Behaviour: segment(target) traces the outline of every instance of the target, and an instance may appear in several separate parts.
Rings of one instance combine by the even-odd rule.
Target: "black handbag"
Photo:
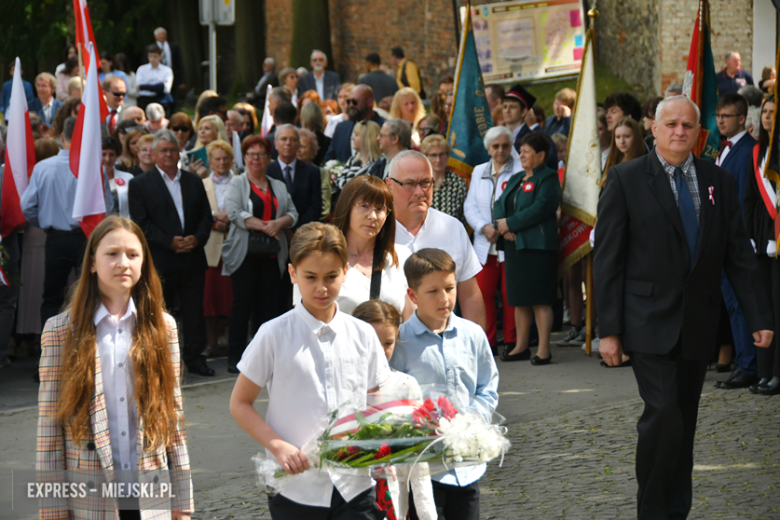
[[[384,251],[381,251],[379,247],[375,247],[373,259],[371,282],[370,283],[370,292],[369,299],[371,300],[378,299],[381,291],[381,280],[382,270],[378,270],[378,268],[384,255]]]
[[[280,241],[272,237],[261,231],[253,230],[249,230],[247,256],[255,258],[266,258],[280,254],[281,248]],[[276,218],[276,207],[273,203],[274,197],[273,191],[269,179],[268,184],[268,188],[271,194],[272,215],[271,218],[272,220]]]

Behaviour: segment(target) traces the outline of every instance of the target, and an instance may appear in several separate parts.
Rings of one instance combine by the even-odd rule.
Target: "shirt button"
[[[124,468],[127,469],[129,465],[128,464],[124,464]]]
[[[122,436],[126,436],[126,432],[124,431],[122,431],[121,434]]]
[[[122,334],[121,333],[124,331],[122,329],[118,329],[118,333]]]
[[[120,397],[120,402],[123,402],[124,401],[124,397]]]
[[[120,366],[120,369],[123,365],[123,364],[121,361],[118,365],[119,368]]]

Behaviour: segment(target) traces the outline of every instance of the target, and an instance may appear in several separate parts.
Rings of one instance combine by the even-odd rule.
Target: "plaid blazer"
[[[95,388],[89,407],[91,430],[78,446],[73,440],[71,428],[58,422],[56,417],[62,374],[62,349],[70,322],[70,313],[66,312],[47,320],[41,339],[42,356],[40,361],[39,416],[37,430],[36,469],[40,472],[50,470],[102,470],[107,482],[112,482],[114,469],[99,354],[96,348]],[[173,503],[167,500],[140,498],[141,520],[162,520],[171,518],[171,509],[191,514],[194,504],[185,426],[179,421],[169,447],[162,446],[154,451],[145,451],[144,446],[144,433],[142,421],[139,416],[137,436],[138,471],[161,470],[182,470],[187,477],[171,483],[176,498]],[[72,510],[41,507],[40,520],[68,517],[79,520],[104,520],[118,517],[118,511],[104,511],[96,505],[96,509],[91,509],[80,500],[78,507],[71,503]],[[174,396],[175,411],[183,417],[183,400],[180,386],[182,373],[177,330],[175,321],[170,315],[165,314],[172,360],[176,377]]]

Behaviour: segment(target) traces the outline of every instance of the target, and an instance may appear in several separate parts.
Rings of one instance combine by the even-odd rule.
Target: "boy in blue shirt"
[[[404,266],[410,300],[418,306],[415,314],[401,326],[399,340],[390,363],[397,370],[414,376],[420,385],[433,384],[447,385],[447,395],[458,410],[478,413],[489,423],[498,402],[498,371],[484,330],[476,324],[456,316],[453,312],[457,298],[457,281],[455,275],[455,263],[447,252],[437,249],[422,249],[409,257]],[[479,520],[479,481],[487,468],[484,463],[476,466],[458,468],[432,476],[434,496],[440,520]],[[418,519],[412,499],[410,506],[411,520]]]
[[[230,411],[237,423],[275,458],[286,472],[296,476],[270,482],[279,488],[279,493],[269,497],[269,508],[272,519],[333,520],[375,520],[380,513],[376,505],[376,495],[371,477],[336,474],[329,476],[327,471],[310,470],[307,458],[300,448],[317,434],[325,417],[349,401],[357,408],[365,407],[366,395],[389,377],[390,370],[375,331],[371,325],[339,311],[336,299],[348,269],[346,240],[340,230],[332,225],[308,223],[296,232],[290,247],[290,273],[292,281],[300,286],[301,304],[285,314],[262,325],[244,353],[238,367],[240,374],[231,396]],[[267,387],[269,398],[266,419],[262,418],[254,408],[254,402],[262,387]]]

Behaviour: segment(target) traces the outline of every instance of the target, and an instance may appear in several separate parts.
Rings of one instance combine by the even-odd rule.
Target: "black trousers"
[[[18,279],[20,275],[20,239],[16,232],[12,232],[3,239],[4,250],[8,256],[8,261],[5,270],[6,277],[10,278],[9,285],[0,284],[0,361],[8,354],[8,346],[14,328],[17,304],[19,293],[19,286]]]
[[[228,358],[228,366],[234,366],[239,362],[247,344],[247,332],[250,320],[253,313],[251,336],[253,337],[262,324],[278,316],[280,307],[277,302],[277,294],[280,281],[280,276],[277,258],[253,258],[247,256],[241,265],[231,276],[231,280],[233,292],[233,301],[229,323]]]
[[[679,344],[667,355],[631,353],[632,365],[640,394],[645,404],[645,409],[637,424],[638,436],[636,462],[636,473],[638,485],[638,520],[684,520],[690,511],[692,500],[692,484],[693,452],[699,402],[708,361],[688,360],[682,358]]]
[[[64,232],[53,230],[48,230],[45,248],[45,266],[43,300],[41,308],[41,322],[43,326],[48,319],[60,313],[66,297],[67,281],[71,270],[75,268],[77,280],[80,275],[87,238],[80,228],[71,232]]]
[[[203,304],[205,280],[205,270],[193,270],[176,272],[160,273],[163,289],[163,295],[167,309],[173,309],[178,294],[181,312],[181,326],[179,338],[182,359],[187,367],[203,363],[205,359],[202,354],[206,347],[206,334],[203,310]]]
[[[318,507],[303,505],[292,501],[279,494],[269,498],[269,509],[272,520],[382,520],[385,516],[376,504],[376,494],[374,486],[358,495],[347,503],[334,486],[330,507]]]
[[[432,481],[434,499],[439,520],[480,520],[480,495],[479,480],[467,486],[461,487],[443,484],[436,481]],[[409,516],[411,520],[419,520],[414,503],[413,493],[410,493]]]
[[[780,260],[763,256],[757,256],[762,289],[764,288],[773,311],[775,337],[772,344],[767,348],[757,348],[757,365],[759,377],[764,378],[780,377],[780,335],[778,335],[778,325],[780,325]]]

